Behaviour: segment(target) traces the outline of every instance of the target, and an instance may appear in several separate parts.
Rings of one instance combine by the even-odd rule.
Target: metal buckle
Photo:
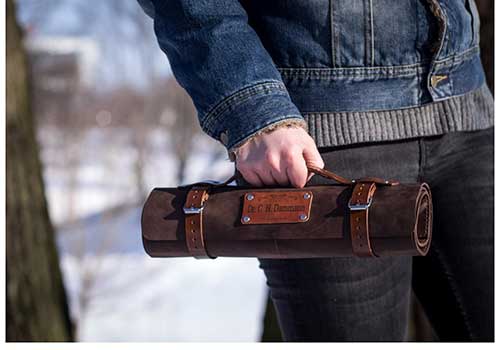
[[[372,202],[372,198],[369,198],[369,199],[368,203],[353,204],[352,205],[350,201],[348,204],[348,206],[350,210],[365,210],[369,208]]]
[[[193,207],[195,206],[187,207],[183,207],[183,210],[185,214],[197,214],[201,213],[204,207],[204,203],[201,207]]]

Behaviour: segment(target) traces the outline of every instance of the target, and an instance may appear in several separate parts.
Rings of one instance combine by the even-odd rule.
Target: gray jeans
[[[283,336],[286,341],[402,341],[407,339],[411,292],[412,288],[423,307],[440,341],[493,341],[494,331],[493,188],[493,127],[484,130],[455,132],[434,136],[320,149],[326,168],[346,177],[374,176],[397,179],[401,182],[426,181],[431,187],[434,208],[433,239],[429,254],[424,257],[345,258],[297,259],[260,259],[260,266],[264,270]],[[307,185],[325,184],[331,181],[315,175]]]

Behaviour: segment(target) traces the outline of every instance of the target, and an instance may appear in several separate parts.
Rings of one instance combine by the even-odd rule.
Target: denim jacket
[[[479,55],[479,16],[474,0],[287,0],[138,0],[145,12],[154,19],[154,28],[160,47],[167,55],[175,77],[193,99],[202,129],[229,149],[240,144],[259,131],[284,120],[303,119],[303,114],[310,112],[351,112],[400,109],[419,106],[465,94],[483,85],[485,78]]]

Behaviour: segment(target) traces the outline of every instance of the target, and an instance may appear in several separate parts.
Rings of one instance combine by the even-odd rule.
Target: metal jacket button
[[[448,78],[448,76],[444,75],[435,75],[431,76],[431,86],[434,88],[442,81]]]
[[[225,145],[227,145],[228,141],[227,129],[226,131],[221,133],[219,139],[220,137],[220,141]]]

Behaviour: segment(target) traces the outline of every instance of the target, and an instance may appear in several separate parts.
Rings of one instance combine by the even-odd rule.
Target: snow
[[[96,286],[91,289],[90,301],[85,312],[76,308],[80,285],[78,272],[81,268],[81,261],[74,256],[65,255],[61,261],[69,291],[73,316],[81,321],[78,334],[81,341],[258,341],[260,335],[264,301],[266,296],[265,281],[257,266],[257,259],[218,258],[213,261],[198,261],[190,258],[160,259],[148,258],[141,254],[108,254],[102,257],[94,256],[85,260],[85,265],[96,268]]]
[[[197,260],[193,258],[151,258],[144,253],[140,233],[140,219],[142,203],[138,203],[133,188],[132,166],[136,153],[127,141],[127,130],[97,128],[84,132],[79,139],[77,149],[79,156],[73,190],[69,191],[70,173],[64,164],[60,130],[46,128],[39,133],[49,209],[53,221],[56,225],[62,272],[69,300],[71,315],[77,327],[78,341],[259,341],[264,311],[267,298],[267,289],[263,272],[259,269],[257,260],[250,258],[218,258],[214,260]],[[215,142],[202,134],[194,144],[193,156],[188,161],[186,183],[205,179],[224,180],[232,174],[234,165],[223,158],[213,156],[221,150]],[[158,133],[153,135],[144,174],[148,188],[177,185],[174,178],[176,163],[165,138]]]

